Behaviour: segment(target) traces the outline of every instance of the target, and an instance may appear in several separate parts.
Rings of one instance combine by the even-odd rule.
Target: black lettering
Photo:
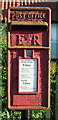
[[[29,83],[24,83],[27,84],[31,84]]]

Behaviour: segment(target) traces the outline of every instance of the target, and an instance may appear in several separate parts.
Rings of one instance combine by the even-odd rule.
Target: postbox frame
[[[31,10],[33,9],[36,10],[36,9],[47,10],[48,9],[49,10],[49,23],[48,24],[49,27],[48,27],[48,31],[49,31],[49,47],[40,47],[40,46],[25,46],[23,47],[23,46],[14,46],[13,48],[10,44],[10,32],[8,31],[7,39],[8,38],[8,108],[12,110],[16,109],[16,110],[27,110],[28,109],[30,110],[32,109],[33,110],[37,109],[38,110],[38,109],[48,109],[50,107],[50,55],[49,55],[49,71],[48,71],[48,74],[49,74],[49,80],[48,80],[48,107],[46,107],[45,106],[43,107],[43,106],[31,106],[30,105],[28,106],[26,105],[26,106],[12,106],[12,105],[10,105],[10,101],[11,101],[11,93],[10,93],[10,51],[11,49],[18,49],[19,48],[20,49],[20,48],[25,48],[25,49],[27,48],[27,49],[31,49],[32,48],[32,49],[38,49],[39,48],[39,49],[50,49],[50,38],[51,36],[50,36],[51,31],[50,30],[51,29],[51,11],[50,8],[47,7],[35,7],[35,8],[33,7],[31,8],[31,7],[25,7],[25,8],[27,8],[27,9],[31,9]],[[10,21],[10,9],[19,9],[19,8],[10,8],[10,9],[8,9],[8,24],[10,24],[12,22]],[[34,56],[33,59],[39,59],[39,58],[35,58]],[[21,8],[24,9],[24,7],[20,7],[20,10]],[[28,57],[25,57],[28,58]],[[32,93],[33,94],[33,92]],[[49,53],[50,54],[50,53]]]

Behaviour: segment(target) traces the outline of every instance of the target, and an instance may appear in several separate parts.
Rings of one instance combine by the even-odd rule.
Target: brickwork
[[[42,2],[35,4],[31,5],[31,6],[44,7],[50,7],[52,12],[51,15],[52,21],[55,22],[53,21],[58,21],[58,13],[57,15],[58,11],[58,2],[47,2],[43,3],[45,2],[40,3]]]
[[[23,4],[24,6],[34,6],[37,7],[38,6],[38,7],[41,7],[42,6],[42,7],[50,7],[52,12],[52,20],[54,22],[54,21],[58,21],[58,14],[57,14],[58,13],[58,2],[37,2],[37,3],[33,3],[31,2],[30,4]],[[6,5],[6,3],[2,4],[2,6],[3,8],[2,8],[2,20],[4,20],[7,19],[7,10],[10,7],[10,3],[7,4],[7,6],[5,6]],[[20,6],[20,4],[17,3],[15,3],[15,6],[17,7],[17,6]],[[12,7],[14,7],[13,3],[11,3],[11,5],[13,5]],[[5,7],[6,7],[6,8]],[[3,17],[4,16],[4,17]]]

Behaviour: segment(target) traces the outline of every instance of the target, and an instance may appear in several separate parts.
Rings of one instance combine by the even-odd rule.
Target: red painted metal
[[[12,97],[10,98],[12,98],[11,101],[11,106],[13,101],[13,105],[36,105],[34,106],[38,105],[42,106],[42,105],[46,107],[47,107],[48,103],[47,104],[48,100],[48,82],[47,84],[48,80],[48,69],[50,68],[47,68],[48,64],[47,60],[48,62],[48,53],[47,55],[48,51],[46,50],[34,50],[34,56],[38,58],[38,73],[37,71],[38,75],[38,90],[35,95],[35,93],[30,93],[33,95],[31,95],[28,93],[23,94],[22,92],[23,95],[19,95],[18,92],[18,86],[19,88],[18,79],[18,57],[21,56],[24,58],[23,55],[24,57],[23,52],[23,50],[18,51],[20,50],[11,50],[10,53],[10,59],[11,57],[10,62],[10,72],[11,76],[10,81],[10,93]]]
[[[48,47],[49,43],[46,39],[47,39],[47,31],[40,31],[36,30],[32,31],[33,30],[29,30],[23,31],[25,30],[21,30],[17,31],[11,31],[11,46],[39,46]]]
[[[50,18],[48,17],[48,22],[47,20],[48,26],[43,26],[45,25],[39,26],[41,25],[36,26],[32,25],[31,26],[25,25],[18,25],[16,26],[15,24],[13,25],[10,24],[10,33],[8,29],[8,108],[14,110],[14,109],[18,110],[41,109],[47,109],[50,105],[50,88],[49,69],[49,62],[50,58],[49,54],[50,44]],[[36,59],[37,61],[37,88],[36,92],[20,92],[20,83],[19,85],[20,77],[20,60],[22,59]],[[32,51],[32,55],[31,56],[27,56],[27,50],[31,50]],[[50,16],[50,10],[47,7],[45,10],[47,10],[49,11],[49,12],[48,16]],[[12,22],[9,19],[8,18],[8,23]],[[39,9],[42,10],[44,10],[45,9],[43,8]],[[28,10],[30,8],[27,8],[27,12]],[[32,9],[35,11],[35,10],[33,7]],[[36,9],[38,9],[37,7]]]

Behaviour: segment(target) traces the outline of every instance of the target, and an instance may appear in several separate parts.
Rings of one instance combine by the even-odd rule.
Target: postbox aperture
[[[42,7],[40,8],[36,7],[34,8],[24,7],[21,7],[17,8],[10,8],[8,11],[8,49],[8,108],[14,110],[14,109],[19,110],[25,109],[23,110],[30,109],[46,109],[49,107],[50,103],[50,89],[49,85],[50,85],[49,71],[50,55],[49,51],[50,47],[50,22],[51,24],[50,17],[50,10],[51,9]]]

